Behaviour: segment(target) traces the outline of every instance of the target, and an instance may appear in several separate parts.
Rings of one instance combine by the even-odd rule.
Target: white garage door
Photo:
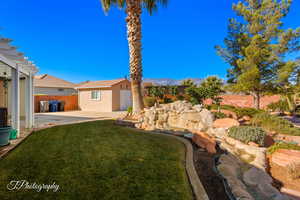
[[[127,110],[128,107],[132,106],[132,102],[131,91],[129,90],[120,90],[120,110]]]

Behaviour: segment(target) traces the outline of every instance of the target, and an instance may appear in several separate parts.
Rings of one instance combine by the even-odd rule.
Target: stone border
[[[166,136],[169,137],[173,138],[179,141],[185,145],[186,149],[186,159],[185,166],[189,181],[192,187],[193,192],[196,200],[209,200],[209,198],[203,186],[197,173],[194,165],[193,154],[193,147],[191,143],[186,139],[177,136],[159,132],[151,131],[147,131],[139,129],[128,127],[126,128],[132,129],[136,131],[153,134]]]

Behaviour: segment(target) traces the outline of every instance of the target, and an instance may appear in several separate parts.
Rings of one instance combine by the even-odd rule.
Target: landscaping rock
[[[215,149],[216,143],[215,139],[211,137],[207,134],[203,132],[194,132],[194,137],[193,135],[192,141],[197,145],[202,148],[205,148],[208,152],[213,154],[216,153],[216,147]]]
[[[208,134],[214,137],[216,137],[216,138],[221,140],[227,136],[227,130],[224,128],[212,128],[212,127],[208,129],[207,132]]]
[[[290,142],[297,143],[300,147],[300,136],[292,136],[280,134],[277,134],[274,138],[275,140],[279,140],[284,141],[290,143]]]
[[[211,112],[204,108],[200,105],[193,106],[192,104],[185,101],[178,101],[168,104],[156,105],[148,109],[144,109],[139,120],[137,127],[148,130],[166,130],[164,129],[170,130],[179,128],[188,130],[189,131],[204,131],[211,127],[213,123],[214,117]]]
[[[237,120],[230,118],[224,118],[222,119],[216,119],[218,120],[214,121],[213,126],[215,128],[227,128],[227,129],[235,126],[239,126],[240,124]]]
[[[300,162],[300,151],[284,149],[280,149],[273,153],[272,155],[270,161],[271,159],[271,162],[283,167],[287,167],[288,165],[293,163],[294,162]]]
[[[223,143],[220,144],[220,147],[228,151],[237,156],[240,156],[240,153],[241,151],[247,154],[249,154],[253,156],[255,158],[248,164],[250,164],[264,171],[266,170],[266,155],[265,157],[266,152],[266,148],[251,146],[243,143],[239,141],[229,137],[225,137]],[[227,143],[228,145],[225,144]]]
[[[227,181],[232,193],[236,199],[251,200],[255,200],[247,190],[247,188],[244,184],[239,178],[241,173],[240,166],[238,161],[235,157],[231,155],[226,155],[224,154],[220,157],[219,162],[220,164],[217,166],[218,170],[221,174]]]

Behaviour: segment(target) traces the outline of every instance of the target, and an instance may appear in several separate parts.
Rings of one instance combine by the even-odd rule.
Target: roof
[[[108,80],[98,81],[92,81],[86,82],[77,87],[77,89],[93,88],[110,87],[111,87],[123,81],[128,80],[123,78],[123,79]]]
[[[75,84],[72,83],[56,77],[46,74],[42,75],[38,75],[34,77],[34,87],[39,87],[56,88],[75,88]]]

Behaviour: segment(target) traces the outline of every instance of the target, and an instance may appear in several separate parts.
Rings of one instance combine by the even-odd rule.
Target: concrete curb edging
[[[186,159],[185,166],[188,177],[189,180],[192,187],[193,192],[196,200],[209,200],[209,198],[203,186],[197,173],[194,165],[193,156],[193,148],[191,143],[187,140],[181,137],[176,136],[159,132],[151,131],[147,131],[129,127],[126,128],[132,129],[136,131],[153,134],[167,136],[167,137],[171,137],[179,141],[185,145],[186,149]]]
[[[136,131],[153,134],[167,136],[167,137],[171,137],[179,141],[184,144],[186,148],[185,165],[186,170],[193,192],[195,196],[196,200],[209,200],[208,196],[203,186],[195,169],[193,158],[193,148],[190,142],[187,140],[183,138],[176,136],[168,134],[157,132],[155,132],[151,131],[151,132],[138,129],[134,128],[127,127],[127,128],[132,129]],[[95,119],[93,120],[88,120],[75,122],[56,125],[48,126],[49,127],[36,128],[31,131],[15,145],[11,146],[11,148],[0,156],[0,160],[6,156],[7,154],[18,146],[33,133],[33,132],[38,131],[45,129],[56,127],[56,126],[69,125],[87,122],[97,121],[101,121],[96,119]]]

